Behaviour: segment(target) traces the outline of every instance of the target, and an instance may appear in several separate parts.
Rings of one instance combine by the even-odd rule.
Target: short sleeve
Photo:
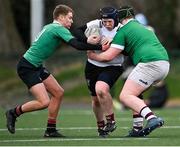
[[[69,39],[70,41],[73,37],[74,39],[74,37],[69,30],[64,27],[59,27],[56,32],[58,36],[62,38],[65,42],[69,42]]]
[[[114,38],[113,39],[112,44],[111,42],[111,47],[119,48],[120,49],[124,49],[125,45],[125,36],[123,32],[119,30],[116,34]]]

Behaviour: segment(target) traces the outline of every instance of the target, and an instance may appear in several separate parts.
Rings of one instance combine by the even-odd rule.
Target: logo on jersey
[[[148,82],[146,82],[141,79],[139,79],[140,82],[146,85],[148,85]]]

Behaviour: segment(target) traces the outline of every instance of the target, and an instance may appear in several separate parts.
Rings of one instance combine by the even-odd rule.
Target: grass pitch
[[[91,109],[77,109],[63,108],[59,115],[57,127],[67,138],[51,139],[43,138],[44,131],[46,126],[47,111],[41,111],[29,113],[25,114],[19,118],[16,124],[16,134],[11,134],[7,131],[6,126],[5,114],[4,116],[5,110],[0,109],[0,116],[1,120],[0,125],[0,145],[3,146],[180,146],[180,140],[179,142],[180,132],[180,120],[179,109],[165,109],[153,110],[157,115],[162,117],[165,121],[165,125],[161,128],[159,128],[153,132],[149,136],[142,138],[129,138],[125,137],[132,125],[131,112],[127,110],[123,111],[116,111],[115,114],[118,128],[107,138],[105,139],[97,137],[96,126],[96,122],[93,113]]]

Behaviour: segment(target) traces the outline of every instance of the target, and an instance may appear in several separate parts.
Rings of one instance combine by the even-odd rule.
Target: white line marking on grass
[[[75,110],[75,112],[71,110],[72,111],[66,110],[68,111],[62,111],[61,113],[64,115],[76,115],[74,114],[79,115],[93,115],[93,114],[92,110]],[[32,112],[29,113],[32,115],[40,115],[40,112],[36,111]],[[46,114],[47,114],[47,111],[41,111],[41,113]]]
[[[69,127],[67,128],[58,128],[56,129],[65,130],[92,130],[97,128],[95,127]],[[16,128],[17,131],[26,131],[24,130],[29,131],[33,130],[32,131],[36,130],[34,131],[39,130],[44,130],[47,128]],[[7,129],[0,129],[0,131],[7,131]]]
[[[180,126],[164,126],[161,128],[168,129],[179,129],[180,127]]]
[[[115,141],[124,140],[122,141],[129,140],[143,140],[156,139],[160,139],[158,138],[70,138],[64,139],[60,138],[62,139],[58,138],[60,139],[33,139],[25,140],[27,139],[23,140],[0,140],[0,143],[20,142],[42,142],[57,141],[61,142],[68,141],[102,141],[100,140],[107,141]]]
[[[63,130],[95,130],[98,128],[94,127],[68,127],[66,128],[58,128],[56,129]],[[44,130],[47,128],[16,128],[17,131],[35,131],[40,130]],[[160,127],[163,129],[180,129],[180,126],[162,126],[164,127]],[[129,129],[129,127],[119,127],[117,128],[124,129]],[[6,131],[8,130],[3,128],[1,130],[0,128],[1,133],[2,131]]]

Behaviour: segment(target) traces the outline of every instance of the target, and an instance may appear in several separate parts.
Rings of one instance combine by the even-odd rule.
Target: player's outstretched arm
[[[87,42],[87,38],[85,34],[84,33],[87,28],[87,25],[82,25],[84,26],[81,26],[72,30],[72,33],[78,40],[83,42]]]
[[[100,45],[95,45],[87,43],[84,43],[75,38],[71,38],[73,39],[69,40],[68,44],[75,48],[79,50],[85,50],[83,51],[90,50],[105,50],[110,47],[107,45],[102,45],[104,46]]]

